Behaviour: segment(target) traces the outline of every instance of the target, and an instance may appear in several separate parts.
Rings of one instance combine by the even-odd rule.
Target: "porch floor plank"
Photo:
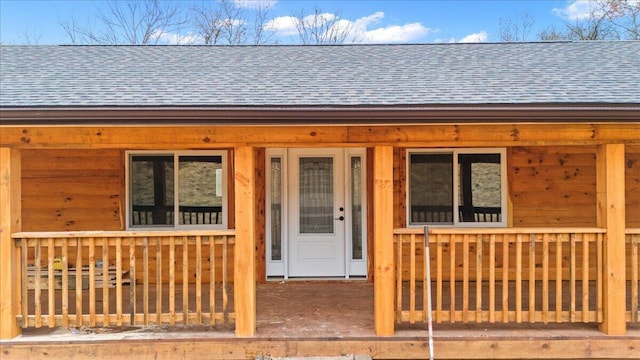
[[[275,282],[257,285],[257,335],[250,338],[237,338],[232,328],[203,326],[163,326],[65,329],[61,328],[26,329],[21,337],[0,342],[0,352],[2,360],[63,358],[68,359],[148,359],[162,358],[181,359],[254,359],[260,356],[283,357],[340,356],[358,354],[368,355],[375,359],[419,359],[428,357],[427,324],[397,325],[395,337],[375,337],[373,325],[373,285],[363,281],[334,281],[304,282],[290,281],[285,283]],[[522,359],[640,358],[640,328],[633,324],[625,336],[607,336],[600,332],[595,324],[452,324],[434,324],[435,356],[439,359]]]

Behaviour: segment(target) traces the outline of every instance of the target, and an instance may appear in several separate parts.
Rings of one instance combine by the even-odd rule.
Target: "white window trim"
[[[287,179],[288,181],[287,170],[287,152],[285,148],[267,148],[265,152],[266,154],[265,171],[269,171],[269,174],[266,174],[265,186],[267,191],[265,202],[266,213],[265,220],[265,235],[268,239],[266,249],[266,263],[267,269],[266,273],[273,277],[282,276],[286,278],[286,274],[288,274],[287,263],[288,242],[287,235],[288,221],[287,210],[288,192],[284,190],[288,188]],[[281,202],[281,256],[280,260],[272,260],[272,253],[270,236],[271,232],[271,198],[270,193],[272,178],[270,174],[271,158],[280,158],[281,162],[281,193],[282,197]]]
[[[125,218],[126,224],[126,230],[145,231],[149,230],[154,231],[179,230],[210,229],[227,229],[228,209],[228,187],[227,180],[228,176],[227,155],[227,151],[203,151],[193,150],[189,151],[153,150],[134,151],[125,151],[125,185],[126,207],[126,214]],[[222,183],[223,188],[222,201],[222,224],[182,225],[179,224],[179,211],[174,211],[174,225],[140,226],[131,226],[131,220],[132,206],[130,197],[131,187],[130,162],[131,157],[136,155],[173,155],[174,159],[174,169],[178,169],[178,161],[180,156],[220,156],[222,160],[222,172],[223,176]],[[179,171],[174,171],[174,190],[175,208],[179,207],[179,199],[178,195],[179,187]]]
[[[354,259],[353,254],[352,243],[348,240],[353,238],[353,220],[349,213],[346,225],[345,250],[347,266],[346,279],[351,276],[358,277],[367,277],[367,256],[368,252],[367,243],[367,204],[366,187],[367,181],[366,177],[367,173],[366,168],[366,148],[345,148],[345,162],[344,160],[345,169],[344,173],[347,181],[345,181],[345,204],[349,210],[353,208],[352,197],[350,186],[353,180],[351,176],[351,159],[355,157],[359,157],[361,161],[361,174],[360,185],[363,192],[361,202],[361,217],[362,233],[361,237],[362,243],[362,259]]]
[[[416,228],[425,226],[446,228],[451,227],[471,228],[474,227],[507,227],[507,198],[508,194],[507,187],[507,165],[506,148],[442,148],[434,149],[416,148],[406,149],[406,162],[405,166],[407,177],[406,181],[407,185],[406,190],[406,219],[408,228]],[[442,224],[434,223],[411,223],[410,191],[411,187],[410,175],[409,171],[410,167],[411,154],[452,154],[453,158],[453,223]],[[458,193],[459,183],[459,177],[458,154],[486,154],[489,153],[500,154],[501,188],[501,222],[461,222],[459,218],[459,212],[454,209],[459,209],[459,197]]]

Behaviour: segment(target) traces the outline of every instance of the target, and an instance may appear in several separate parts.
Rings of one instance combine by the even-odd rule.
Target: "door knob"
[[[340,216],[340,217],[334,219],[337,220],[344,221],[345,217],[344,219],[344,216]]]

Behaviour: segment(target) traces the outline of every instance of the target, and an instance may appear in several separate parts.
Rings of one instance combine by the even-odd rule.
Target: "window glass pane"
[[[131,156],[130,169],[130,192],[132,208],[131,217],[130,221],[132,226],[144,225],[173,225],[174,187],[173,156],[141,155]]]
[[[352,259],[362,259],[362,162],[360,157],[351,157],[351,207],[352,205],[351,214],[351,221],[352,227],[351,231],[352,239]]]
[[[194,224],[222,224],[223,194],[224,175],[222,172],[222,156],[179,156],[179,163],[178,181],[179,185],[178,193],[179,203],[179,224],[183,225]]]
[[[409,196],[410,202],[410,223],[414,224],[419,223],[428,223],[449,224],[453,223],[453,154],[410,154],[409,172],[410,182]]]
[[[271,158],[271,186],[270,190],[271,206],[271,260],[282,260],[282,215],[281,211],[282,207],[282,175],[281,158]]]
[[[458,191],[459,199],[459,214],[461,222],[501,222],[501,177],[500,154],[458,154],[459,178],[459,187]]]
[[[333,202],[334,195],[333,184],[333,158],[329,157],[307,157],[299,159],[299,175],[300,179],[299,190],[299,215],[300,233],[305,234],[334,233],[334,224],[333,217],[334,213]]]

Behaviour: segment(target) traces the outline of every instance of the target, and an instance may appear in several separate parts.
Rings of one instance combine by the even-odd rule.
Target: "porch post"
[[[234,156],[235,211],[235,220],[236,236],[234,258],[234,295],[236,319],[236,335],[246,337],[254,336],[256,327],[256,290],[255,267],[255,171],[254,148],[246,146],[235,147]]]
[[[600,330],[607,334],[614,335],[621,335],[626,333],[626,314],[625,234],[625,168],[624,164],[625,152],[624,144],[604,144],[597,147],[597,222],[598,226],[606,229],[606,239],[604,244],[603,265],[603,321],[600,325]]]
[[[373,153],[373,211],[374,243],[374,305],[375,331],[378,336],[394,336],[394,292],[395,286],[393,244],[393,146],[375,146]]]
[[[21,330],[18,326],[15,315],[20,313],[21,291],[20,292],[19,253],[13,242],[11,235],[12,233],[21,231],[21,157],[20,150],[4,147],[0,149],[0,339],[10,339],[21,334]]]

